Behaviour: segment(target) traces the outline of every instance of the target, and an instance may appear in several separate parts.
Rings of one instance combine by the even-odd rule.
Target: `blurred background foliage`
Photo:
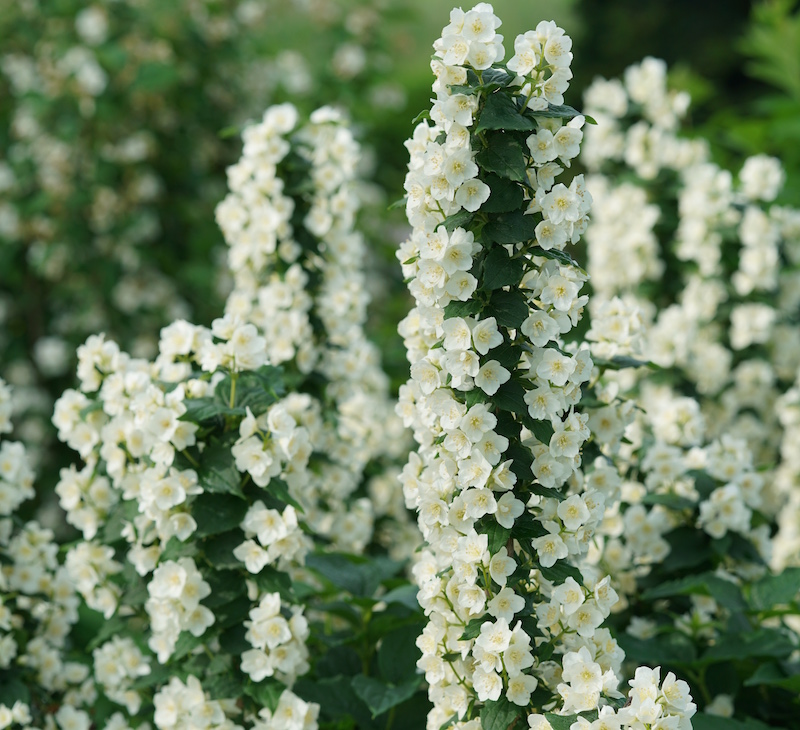
[[[363,165],[368,184],[363,229],[372,241],[373,336],[379,343],[395,386],[405,380],[405,355],[395,327],[409,306],[393,253],[406,232],[402,210],[386,210],[401,195],[407,155],[402,143],[412,131],[411,120],[430,98],[430,46],[447,20],[451,0],[179,0],[6,0],[0,13],[0,375],[13,384],[20,401],[16,435],[37,451],[43,487],[56,482],[55,464],[62,463],[49,421],[53,400],[73,380],[74,350],[90,333],[102,331],[135,354],[152,354],[160,327],[180,316],[205,325],[221,313],[226,287],[224,241],[214,221],[214,207],[226,194],[225,168],[240,156],[239,129],[273,103],[289,99],[307,112],[329,102],[346,109],[368,153]],[[582,91],[598,74],[610,79],[649,54],[667,60],[674,85],[692,93],[692,133],[708,137],[718,162],[734,166],[750,153],[763,152],[782,158],[788,178],[783,200],[797,204],[800,191],[800,13],[795,0],[642,3],[638,0],[498,0],[494,4],[509,42],[543,18],[554,18],[574,38],[574,81],[566,102],[580,108]]]

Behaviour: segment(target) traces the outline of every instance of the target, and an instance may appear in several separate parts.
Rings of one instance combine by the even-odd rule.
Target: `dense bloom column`
[[[653,723],[672,714],[676,728],[686,724],[694,709],[684,685],[669,674],[660,688],[658,670],[638,670],[626,709],[617,688],[622,653],[602,623],[617,598],[607,579],[587,580],[576,567],[616,487],[611,479],[584,482],[580,469],[582,445],[590,435],[586,416],[575,410],[593,367],[587,348],[567,348],[562,338],[578,321],[588,298],[579,294],[585,275],[563,250],[584,232],[591,199],[579,175],[568,186],[555,181],[578,153],[584,119],[562,101],[570,76],[571,40],[553,23],[545,22],[515,40],[515,54],[504,68],[500,21],[486,2],[465,13],[457,8],[436,44],[434,99],[429,121],[418,126],[408,145],[411,156],[406,184],[408,218],[415,230],[398,254],[417,305],[401,325],[411,364],[411,379],[402,391],[399,409],[420,445],[402,474],[407,503],[417,508],[426,545],[415,573],[429,623],[418,642],[434,708],[427,722],[432,730],[453,719],[456,727],[505,729],[523,714],[533,728],[549,727],[556,714],[587,713],[585,723],[601,714],[613,726]]]

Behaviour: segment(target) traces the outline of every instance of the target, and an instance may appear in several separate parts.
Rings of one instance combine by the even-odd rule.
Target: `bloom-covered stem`
[[[468,12],[456,8],[434,49],[435,98],[428,123],[419,124],[407,145],[412,156],[406,181],[408,219],[415,230],[397,253],[416,305],[400,326],[408,351],[412,377],[402,391],[399,408],[420,446],[402,473],[407,504],[415,506],[426,546],[414,571],[420,588],[418,598],[430,620],[418,642],[434,708],[427,721],[431,730],[455,719],[454,727],[505,729],[523,715],[534,728],[548,722],[543,710],[566,714],[600,711],[628,724],[638,721],[639,703],[615,713],[621,652],[607,630],[599,628],[617,597],[606,578],[584,576],[577,567],[611,495],[583,481],[580,451],[589,434],[587,419],[577,408],[593,366],[586,347],[567,346],[562,338],[578,321],[588,297],[579,295],[586,276],[563,249],[583,233],[591,200],[579,175],[568,186],[555,181],[578,153],[585,118],[562,102],[570,74],[571,40],[553,23],[545,22],[515,40],[515,55],[504,67],[499,21],[489,4],[481,3]],[[657,674],[638,679],[657,683]]]

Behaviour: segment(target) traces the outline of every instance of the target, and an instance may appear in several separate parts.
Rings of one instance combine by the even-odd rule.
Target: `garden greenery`
[[[58,217],[60,207],[89,210],[92,247],[117,254],[126,274],[151,283],[157,317],[125,332],[121,343],[100,329],[116,320],[100,289],[86,322],[66,311],[57,337],[37,346],[39,374],[62,377],[72,336],[95,329],[77,350],[77,380],[56,401],[52,423],[77,463],[60,462],[55,492],[73,539],[30,519],[36,468],[53,469],[18,440],[0,440],[0,728],[59,730],[393,730],[424,726],[431,730],[716,730],[795,726],[800,685],[798,497],[798,210],[778,203],[785,172],[775,157],[751,155],[736,178],[714,160],[706,142],[680,132],[691,98],[668,88],[665,63],[647,58],[618,81],[597,80],[586,94],[584,114],[566,104],[573,58],[571,38],[551,20],[515,37],[509,59],[492,5],[482,2],[467,11],[456,7],[434,46],[432,107],[418,116],[410,139],[404,203],[410,230],[396,252],[413,304],[399,327],[410,364],[395,402],[377,349],[366,336],[369,247],[358,212],[371,194],[362,181],[362,152],[344,113],[327,105],[307,114],[290,102],[275,105],[241,129],[242,151],[215,200],[228,265],[203,279],[208,308],[223,299],[210,326],[192,324],[169,279],[139,250],[160,236],[156,138],[145,131],[103,153],[102,176],[76,162],[92,156],[113,109],[105,95],[130,71],[137,101],[170,129],[169,114],[157,90],[174,87],[168,44],[142,45],[118,23],[131,8],[88,7],[73,18],[79,42],[65,55],[43,40],[33,58],[15,50],[2,56],[2,71],[14,90],[13,148],[0,173],[11,202],[0,203],[0,233],[52,280],[68,265],[83,222]],[[228,18],[218,7],[190,16],[195,32],[230,50],[265,19],[246,1]],[[322,2],[314,19],[365,39],[377,16]],[[366,42],[343,44],[328,71],[340,79],[370,78]],[[60,103],[98,128],[71,154],[52,119]],[[31,393],[0,380],[0,435],[31,405]],[[128,353],[137,334],[147,340],[161,315],[168,317],[155,347]],[[64,39],[69,3],[47,25],[47,38]],[[303,64],[284,60],[288,86],[302,88]],[[226,157],[216,136],[203,163],[212,167]],[[209,83],[224,101],[233,102],[242,90]],[[54,324],[38,309],[37,342]],[[15,300],[6,321],[15,323],[27,304]],[[22,3],[18,17],[30,22],[35,4]],[[192,184],[199,204],[213,193]],[[13,330],[14,357],[27,357]],[[101,187],[72,185],[85,175]]]

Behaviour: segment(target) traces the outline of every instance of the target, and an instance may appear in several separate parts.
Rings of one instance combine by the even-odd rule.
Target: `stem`
[[[231,374],[231,386],[229,406],[232,410],[235,406],[236,385],[238,377],[238,373],[235,372]]]
[[[198,461],[192,457],[188,450],[185,450],[180,453],[196,468],[200,468]]]
[[[395,718],[396,712],[396,705],[390,709],[385,728],[385,730],[391,730]]]

